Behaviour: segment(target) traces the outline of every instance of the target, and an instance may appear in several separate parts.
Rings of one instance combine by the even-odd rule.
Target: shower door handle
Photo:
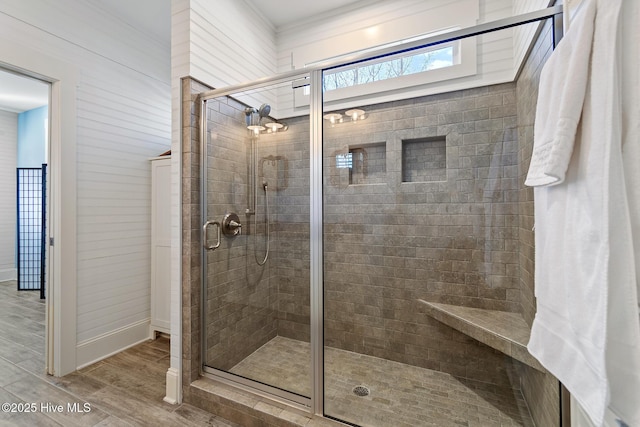
[[[221,242],[221,224],[217,221],[207,221],[203,226],[203,245],[206,250],[215,250],[220,246]],[[217,228],[217,240],[215,245],[208,245],[208,229],[210,225],[215,225]]]

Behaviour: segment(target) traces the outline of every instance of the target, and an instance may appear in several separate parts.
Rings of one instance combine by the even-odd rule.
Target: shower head
[[[261,123],[263,118],[268,117],[271,111],[271,106],[264,102],[259,108],[251,107],[244,108],[245,119],[248,129],[252,130],[256,136],[262,131],[266,130],[265,126],[269,126],[269,132],[274,132],[285,127],[281,124],[273,124],[276,122],[265,123],[263,126]]]
[[[259,107],[258,112],[260,118],[266,117],[270,114],[271,108],[269,104],[264,103]]]

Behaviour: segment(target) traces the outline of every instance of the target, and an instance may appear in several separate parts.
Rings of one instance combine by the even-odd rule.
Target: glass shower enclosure
[[[523,289],[523,191],[520,181],[523,171],[518,135],[518,96],[515,82],[387,100],[380,91],[344,98],[333,92],[349,78],[356,87],[358,77],[398,60],[398,47],[379,52],[372,58],[363,55],[247,85],[206,92],[200,95],[201,125],[202,359],[206,375],[249,389],[317,415],[360,426],[534,425],[521,380],[543,375],[540,367],[523,355],[501,341],[505,329],[520,327],[514,336],[526,330],[533,314],[525,299],[533,299],[533,289]],[[482,49],[481,35],[494,29],[462,30],[403,45],[402,52],[453,62],[468,41]],[[462,318],[485,326],[494,321],[497,334],[483,337],[454,323]],[[519,20],[507,20],[502,28],[547,18],[558,12],[557,7]],[[549,24],[539,37],[543,46],[553,45]]]
[[[310,234],[309,143],[309,114],[290,117],[283,121],[275,103],[279,93],[291,89],[291,80],[256,89],[249,89],[205,100],[206,121],[202,162],[206,194],[202,217],[211,219],[203,225],[204,239],[204,263],[206,273],[203,359],[206,366],[221,374],[241,381],[248,380],[261,388],[307,406],[311,395],[310,358],[310,265],[309,238]],[[262,359],[267,352],[273,363],[265,370]],[[300,342],[302,346],[291,346],[289,341]]]

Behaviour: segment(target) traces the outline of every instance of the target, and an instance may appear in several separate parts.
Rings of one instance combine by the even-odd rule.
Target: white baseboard
[[[0,270],[0,282],[6,281],[17,280],[17,268],[14,268],[10,269]]]
[[[166,374],[166,395],[163,400],[171,404],[176,404],[180,403],[179,375],[179,372],[176,368],[170,367]]]
[[[80,343],[78,343],[76,359],[77,363],[77,369],[83,368],[140,343],[148,340],[149,336],[150,318],[144,320]]]

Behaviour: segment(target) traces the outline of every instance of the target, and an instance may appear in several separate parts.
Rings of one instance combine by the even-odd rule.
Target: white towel
[[[638,228],[639,214],[630,211],[627,190],[640,187],[640,181],[624,182],[635,177],[624,171],[622,142],[624,131],[622,104],[640,103],[640,97],[633,97],[621,83],[622,41],[619,24],[622,0],[585,0],[565,37],[547,63],[543,72],[536,121],[534,151],[527,184],[535,185],[536,261],[535,271],[537,308],[528,349],[537,359],[565,385],[597,426],[602,426],[607,406],[629,426],[640,426],[640,326],[637,309],[636,255],[638,238],[631,233]],[[581,79],[583,71],[571,66],[577,63],[585,64],[587,72],[584,96],[577,88],[570,69]],[[638,153],[638,132],[625,141],[625,153]],[[593,39],[586,47],[576,45],[576,41],[590,39],[583,31],[593,31]],[[576,124],[575,138],[571,138],[572,119],[582,117]],[[637,62],[633,71],[638,74]]]
[[[545,101],[537,103],[536,118],[534,125],[535,143],[530,166],[525,184],[530,186],[554,185],[563,182],[573,148],[577,128],[581,115],[586,90],[593,34],[594,35],[595,1],[585,1],[575,13],[576,19],[572,22],[571,27],[545,65],[540,77],[539,100]]]

